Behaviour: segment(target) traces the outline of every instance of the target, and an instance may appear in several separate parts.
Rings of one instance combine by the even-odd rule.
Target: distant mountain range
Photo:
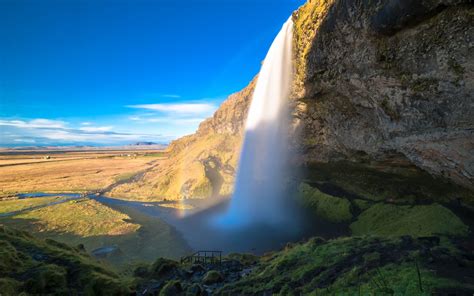
[[[161,150],[166,148],[168,144],[163,144],[152,142],[137,142],[132,144],[115,146],[102,146],[86,145],[48,146],[32,146],[10,147],[0,147],[0,151],[16,151],[21,150],[48,151],[66,151],[89,150],[117,150],[144,149],[148,149]]]
[[[137,142],[133,144],[130,145],[133,146],[145,146],[156,145],[160,145],[160,144],[153,142]]]

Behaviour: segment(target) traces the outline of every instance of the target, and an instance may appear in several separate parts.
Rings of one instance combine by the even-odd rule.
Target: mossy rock
[[[298,199],[302,205],[309,208],[320,218],[331,222],[338,223],[350,221],[352,219],[351,206],[350,202],[346,199],[333,196],[326,194],[311,186],[305,183],[300,183],[298,190]]]
[[[178,280],[172,280],[166,283],[166,284],[161,290],[159,294],[159,296],[171,296],[182,295],[183,291],[181,284]]]
[[[437,235],[443,235],[466,236],[469,232],[469,227],[464,224],[452,211],[438,204],[410,206],[401,206],[390,204],[379,203],[374,205],[360,214],[355,222],[350,225],[353,235],[366,235],[395,236],[410,235],[415,237]]]
[[[149,275],[155,278],[160,278],[168,275],[174,271],[178,268],[178,263],[175,261],[168,259],[162,258],[158,258],[152,265],[150,269],[151,274]]]
[[[359,199],[354,199],[353,202],[358,209],[362,211],[365,210],[371,206],[371,202],[365,200]]]
[[[207,295],[207,294],[204,289],[200,284],[195,283],[191,285],[186,289],[186,291],[185,295],[188,296],[194,296]]]
[[[140,264],[134,268],[133,273],[134,277],[144,278],[149,276],[149,266],[146,264]]]
[[[250,266],[255,264],[258,262],[259,258],[258,256],[252,254],[246,253],[232,253],[227,256],[229,259],[239,261],[242,265],[246,266]]]
[[[218,271],[214,270],[211,270],[207,272],[203,279],[203,283],[207,285],[218,283],[223,281],[224,279],[223,275]]]

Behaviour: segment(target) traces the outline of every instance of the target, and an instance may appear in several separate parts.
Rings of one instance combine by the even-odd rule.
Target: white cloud
[[[79,128],[79,130],[87,132],[102,132],[111,131],[113,128],[113,126],[107,126],[95,127],[89,126],[91,127],[83,127]]]
[[[37,142],[33,139],[22,138],[18,138],[13,140],[14,142],[29,143],[33,143]]]
[[[171,113],[183,114],[192,115],[205,115],[210,114],[218,108],[215,105],[206,103],[166,103],[162,104],[150,104],[130,105],[127,107],[133,108],[150,110]]]
[[[10,126],[22,128],[65,128],[67,123],[61,121],[45,119],[34,119],[29,121],[17,120],[0,120],[0,126]]]
[[[88,126],[93,124],[90,122],[82,122],[81,125]]]
[[[48,145],[58,143],[100,143],[105,144],[128,143],[136,141],[162,141],[163,136],[159,134],[148,134],[140,133],[118,132],[113,130],[114,126],[85,126],[81,123],[77,123],[77,127],[71,127],[71,124],[63,121],[44,119],[24,119],[20,120],[0,119],[0,126],[4,126],[0,130],[0,146],[7,145],[29,144]]]
[[[142,119],[140,117],[136,116],[131,116],[130,115],[129,120],[135,121],[139,121]]]

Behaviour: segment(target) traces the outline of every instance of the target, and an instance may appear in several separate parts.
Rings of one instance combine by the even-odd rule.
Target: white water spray
[[[224,224],[230,226],[243,226],[253,223],[279,224],[285,217],[284,205],[282,193],[285,181],[284,177],[286,166],[288,145],[287,134],[287,128],[289,119],[288,112],[288,99],[292,77],[292,45],[293,23],[290,17],[285,23],[273,42],[264,60],[253,95],[246,123],[244,141],[241,153],[234,194],[228,211],[223,220]]]

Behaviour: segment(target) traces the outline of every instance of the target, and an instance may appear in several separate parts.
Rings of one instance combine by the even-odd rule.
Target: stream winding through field
[[[267,225],[253,225],[245,229],[233,230],[224,230],[216,228],[210,223],[209,218],[226,210],[228,206],[228,199],[216,200],[215,205],[210,206],[201,200],[187,200],[183,202],[190,205],[194,209],[179,209],[163,206],[163,202],[148,202],[132,201],[113,198],[102,195],[91,194],[87,195],[75,193],[48,193],[37,192],[25,194],[18,194],[19,199],[57,196],[67,198],[9,213],[3,213],[0,217],[9,217],[25,212],[58,204],[86,197],[97,201],[112,208],[117,209],[127,215],[127,208],[137,210],[150,217],[163,221],[176,230],[193,250],[221,250],[226,253],[235,252],[249,252],[259,254],[269,251],[281,249],[289,242],[307,238],[314,234],[314,227],[299,225],[298,230],[286,232],[282,229],[277,229]]]

